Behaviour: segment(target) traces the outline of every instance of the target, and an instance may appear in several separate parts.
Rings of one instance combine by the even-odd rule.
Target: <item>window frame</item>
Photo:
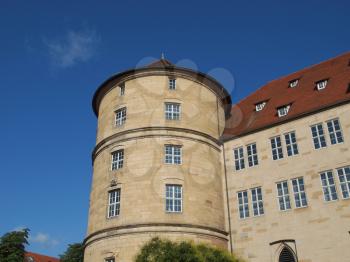
[[[125,95],[125,84],[121,84],[120,86],[119,84],[119,95],[120,97]]]
[[[336,118],[326,121],[326,123],[327,129],[329,137],[330,143],[332,145],[340,144],[344,143],[344,137],[341,125],[339,119],[340,118]],[[337,131],[336,128],[335,122],[337,122],[339,128]],[[333,142],[332,135],[333,135],[336,142],[334,144]],[[341,141],[339,141],[338,133],[340,133],[340,137]],[[331,124],[332,131],[330,128],[329,124]]]
[[[123,168],[124,164],[124,160],[125,154],[124,149],[119,149],[111,152],[111,166],[110,170],[112,171],[116,171]],[[117,158],[115,159],[114,155],[117,154]]]
[[[110,219],[114,218],[119,217],[121,209],[121,188],[115,188],[108,191],[108,197],[107,214],[107,218]],[[112,194],[115,193],[115,201],[113,202],[112,203],[111,198],[113,201]],[[111,211],[112,210],[114,211]]]
[[[296,88],[297,87],[299,83],[299,79],[294,79],[290,81],[289,80],[289,84],[288,87],[291,88]]]
[[[127,116],[127,109],[126,107],[122,107],[115,110],[115,121],[114,123],[115,127],[120,127],[124,126],[125,122],[126,124]],[[118,115],[119,114],[121,115]]]
[[[168,213],[183,213],[183,185],[179,184],[165,184],[165,212]],[[175,188],[180,188],[180,192],[181,196],[180,198],[176,197]],[[175,201],[180,201],[180,210],[175,210],[175,207],[179,205],[175,205]],[[169,196],[168,198],[167,192],[168,194],[168,188],[172,188],[172,196]],[[169,210],[168,207],[168,201],[172,202],[170,206],[172,210]]]
[[[182,145],[166,144],[164,146],[164,163],[170,165],[181,165],[182,163]],[[179,149],[179,154],[177,155],[176,156],[175,149]],[[171,150],[170,154],[168,153],[167,148],[169,148],[170,146]],[[172,161],[170,162],[166,161],[169,159]],[[179,160],[179,161],[176,160],[178,156]]]
[[[169,78],[168,81],[168,89],[172,91],[176,90],[177,84],[176,78]]]
[[[283,117],[288,115],[291,105],[290,104],[288,105],[282,106],[277,108],[277,111],[278,117]]]
[[[279,135],[270,138],[270,142],[272,157],[273,160],[276,161],[284,158],[283,146],[281,136]],[[278,144],[276,140],[278,137],[280,144],[279,148],[277,145]],[[277,158],[274,157],[274,152],[277,152],[277,154],[275,154],[277,157]],[[271,141],[274,141],[276,147],[274,148],[273,142]],[[279,150],[280,148],[280,152]]]
[[[324,130],[323,123],[321,122],[310,126],[311,136],[312,134],[312,139],[315,151],[320,149],[328,147],[327,146],[326,135]],[[315,126],[317,136],[314,136],[313,126],[314,128]],[[315,140],[316,138],[319,145],[318,149],[316,146]],[[323,137],[324,145],[322,143],[321,137]],[[322,132],[322,134],[320,134],[320,129]],[[321,127],[321,129],[318,128]]]
[[[345,166],[336,169],[337,173],[338,180],[340,188],[341,194],[343,200],[348,199],[350,199],[350,166]],[[339,171],[342,170],[343,174],[342,174],[344,177],[344,181],[341,180]],[[344,196],[344,183],[345,185],[345,190],[347,194],[347,197]],[[349,174],[349,178],[348,180],[347,174]],[[348,170],[349,173],[348,173],[344,170]]]
[[[107,259],[106,257],[104,261],[107,262],[115,262],[115,258],[113,257],[108,257]]]
[[[304,178],[302,177],[299,177],[291,179],[292,185],[293,193],[295,208],[303,208],[308,207],[308,201],[306,193],[305,186]],[[303,194],[304,196],[305,203],[303,203]],[[296,186],[295,188],[294,182],[296,182]],[[299,204],[299,205],[297,204],[298,202]],[[302,183],[299,182],[301,181]]]
[[[259,165],[258,151],[257,148],[256,142],[255,142],[247,145],[246,146],[247,155],[248,167],[253,167]],[[255,152],[254,154],[254,150],[255,148]]]
[[[288,157],[295,156],[299,154],[299,149],[297,141],[296,132],[294,131],[289,131],[291,132],[284,133],[284,137],[286,148],[287,155]],[[293,143],[293,138],[292,136],[293,134],[294,138],[295,141]],[[288,149],[290,148],[291,150]],[[288,136],[288,140],[287,138]],[[289,144],[288,142],[289,140]],[[291,155],[290,153],[291,151]]]
[[[319,173],[320,177],[322,190],[323,194],[324,202],[331,202],[338,201],[339,197],[338,196],[337,188],[333,173],[333,171],[331,170],[327,170]],[[327,188],[327,191],[330,197],[330,198],[328,201],[326,198],[325,188]],[[322,179],[322,175],[325,174],[326,178],[326,185],[323,184],[324,179]],[[335,198],[332,197],[333,194],[332,194],[330,189],[333,187],[334,188],[334,192]],[[331,186],[329,182],[331,176],[332,181],[333,179],[333,183]],[[330,173],[330,177],[329,175]]]
[[[177,121],[181,120],[181,103],[169,102],[165,102],[164,104],[165,108],[164,112],[165,116],[165,119],[171,121]],[[177,106],[178,107],[178,111],[176,111],[173,109]],[[166,107],[170,106],[171,104],[171,110],[167,110],[169,109]]]
[[[314,84],[316,84],[316,89],[319,91],[325,89],[327,87],[329,80],[330,79],[325,79],[318,81]]]
[[[249,205],[249,201],[248,190],[237,191],[238,210],[239,219],[245,219],[250,217]],[[242,218],[241,213],[241,207],[243,212],[243,216]],[[242,197],[240,199],[240,195],[241,193]],[[244,196],[244,193],[246,193],[246,196]],[[240,201],[241,200],[243,201]]]
[[[290,192],[288,182],[288,180],[284,180],[276,183],[277,195],[277,199],[279,210],[280,211],[287,211],[292,210],[292,205],[290,196]],[[281,209],[281,205],[280,198],[282,198],[285,209]],[[282,195],[279,195],[279,192],[278,185],[281,184]],[[289,207],[288,209],[287,207],[287,203],[286,199],[288,199]],[[283,187],[284,182],[286,184],[286,188]],[[287,192],[285,192],[285,190],[286,189]]]
[[[265,214],[263,198],[262,189],[261,185],[260,187],[255,187],[250,189],[252,205],[253,215],[254,217],[261,216]],[[256,200],[254,202],[254,193],[252,192],[256,192],[255,193]],[[259,194],[258,190],[260,190],[260,198],[262,199],[259,199]],[[254,204],[256,204],[256,209],[254,208]],[[258,211],[256,215],[255,210],[257,210]],[[261,206],[259,205],[261,202]]]
[[[255,111],[257,112],[262,111],[265,107],[267,102],[265,101],[263,102],[262,102],[255,104]]]
[[[235,171],[239,171],[245,169],[245,165],[244,150],[243,146],[241,146],[233,149],[234,163]],[[237,154],[236,153],[237,151]],[[237,159],[236,157],[237,156]]]

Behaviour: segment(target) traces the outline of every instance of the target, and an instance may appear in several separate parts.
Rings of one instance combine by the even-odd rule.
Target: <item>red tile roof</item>
[[[26,252],[25,255],[25,262],[59,262],[59,259],[52,257],[47,256],[35,253],[30,252]],[[30,257],[34,260],[32,261],[31,259],[30,261]]]
[[[226,122],[226,127],[222,139],[225,140],[257,131],[278,124],[295,119],[302,116],[320,111],[342,103],[350,102],[350,51],[344,54],[316,65],[309,67],[268,83],[232,107],[230,117]],[[276,109],[289,103],[291,106],[287,115],[283,117],[278,117]],[[328,79],[327,85],[325,89],[319,91],[315,89],[317,81]],[[267,102],[263,110],[255,112],[255,104],[263,101]],[[299,79],[297,87],[289,88],[289,82],[296,79]]]

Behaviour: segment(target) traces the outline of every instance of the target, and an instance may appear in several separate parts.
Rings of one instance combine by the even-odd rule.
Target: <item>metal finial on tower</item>
[[[165,58],[165,56],[163,52],[161,54],[161,60],[164,60]]]

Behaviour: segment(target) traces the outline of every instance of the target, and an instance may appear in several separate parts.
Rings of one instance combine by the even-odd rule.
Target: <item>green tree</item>
[[[224,250],[219,249],[208,245],[202,244],[196,245],[191,242],[182,242],[178,243],[172,242],[168,240],[162,240],[159,238],[154,238],[143,246],[140,252],[136,257],[135,261],[138,262],[244,262],[240,260],[233,255]]]
[[[75,244],[70,244],[67,249],[63,255],[60,255],[60,261],[63,262],[83,262],[84,256],[84,245],[81,243],[73,243]]]
[[[25,247],[28,243],[28,239],[29,229],[24,229],[20,231],[15,231],[9,232],[3,235],[0,239],[0,261],[3,262],[22,262],[24,259]]]

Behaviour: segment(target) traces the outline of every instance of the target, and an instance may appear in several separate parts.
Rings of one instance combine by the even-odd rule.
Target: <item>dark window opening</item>
[[[286,247],[284,247],[281,252],[279,258],[279,262],[296,262],[295,257],[293,253],[294,253],[290,248]]]

